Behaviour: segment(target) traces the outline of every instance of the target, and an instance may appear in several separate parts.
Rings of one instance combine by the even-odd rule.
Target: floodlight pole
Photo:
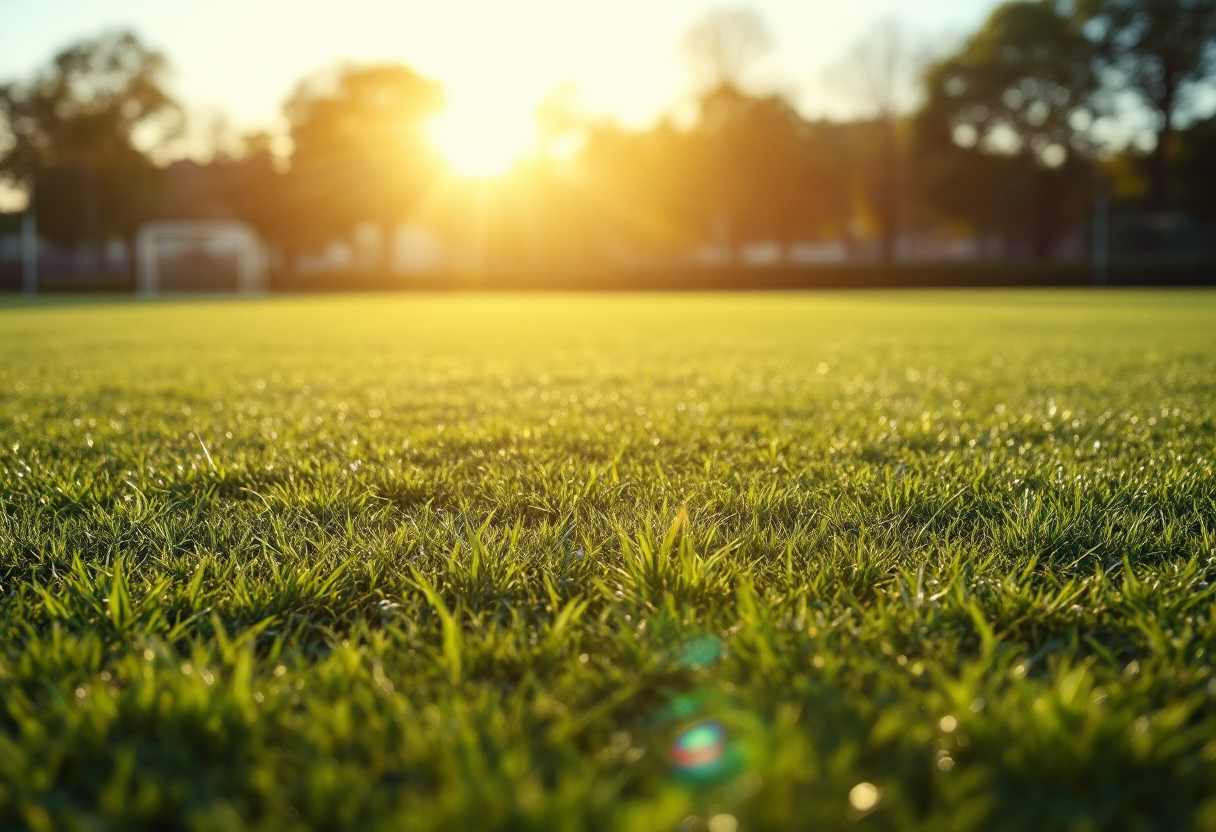
[[[28,296],[34,296],[37,292],[38,276],[38,253],[37,230],[35,212],[35,202],[34,185],[31,177],[27,206],[23,216],[22,225],[22,279],[23,293]]]

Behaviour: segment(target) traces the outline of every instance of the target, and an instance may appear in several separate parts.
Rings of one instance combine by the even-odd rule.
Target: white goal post
[[[184,253],[204,252],[209,255],[235,255],[235,287],[240,293],[255,293],[265,290],[265,265],[261,244],[255,232],[246,223],[226,220],[174,220],[148,222],[141,226],[137,236],[136,275],[138,293],[151,296],[161,290],[164,273],[163,259]]]

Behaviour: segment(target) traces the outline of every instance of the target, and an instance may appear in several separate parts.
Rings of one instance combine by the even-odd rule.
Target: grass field
[[[0,829],[710,830],[821,829],[980,830],[1216,829],[1216,293],[1020,293],[715,296],[400,296],[180,302],[0,303]]]

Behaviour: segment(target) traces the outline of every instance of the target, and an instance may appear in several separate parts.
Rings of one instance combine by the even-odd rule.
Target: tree
[[[590,204],[589,214],[605,236],[609,245],[654,253],[667,253],[704,240],[703,228],[698,224],[702,202],[701,180],[697,172],[695,140],[689,132],[677,129],[668,119],[648,130],[633,133],[611,124],[593,125],[588,131],[586,146],[578,157],[579,184]]]
[[[235,218],[250,224],[265,241],[278,248],[292,241],[299,211],[292,202],[286,176],[282,170],[284,160],[275,150],[276,138],[265,132],[254,132],[246,135],[225,134],[212,146],[218,149],[205,165],[182,159],[166,168],[166,206],[175,217],[196,219]]]
[[[35,203],[40,230],[52,239],[65,244],[95,243],[117,235],[132,240],[139,223],[155,210],[157,171],[136,137],[151,134],[155,140],[167,140],[180,122],[180,109],[162,86],[168,65],[161,54],[145,46],[131,33],[119,32],[84,41],[59,52],[48,67],[28,81],[0,85],[0,112],[11,136],[6,150],[0,156],[0,176],[37,193]]]
[[[1170,190],[1175,206],[1201,222],[1216,219],[1216,190],[1211,186],[1216,180],[1216,117],[1208,117],[1178,129],[1173,138],[1169,160]],[[1104,162],[1104,175],[1110,184],[1112,195],[1119,206],[1134,211],[1150,210],[1156,205],[1153,190],[1156,158],[1154,154],[1141,152],[1129,147],[1123,149]]]
[[[596,225],[633,250],[670,254],[715,240],[733,257],[741,246],[756,242],[790,243],[812,237],[840,234],[849,219],[848,166],[844,135],[837,125],[806,122],[785,97],[749,95],[727,84],[701,96],[697,121],[688,129],[679,129],[668,120],[640,133],[602,125],[589,129],[585,149],[577,156],[578,185]]]
[[[777,241],[788,243],[827,223],[823,214],[833,213],[841,190],[833,186],[839,181],[828,170],[830,154],[814,155],[812,141],[823,138],[801,116],[784,96],[746,93],[756,65],[774,44],[763,20],[752,9],[740,8],[713,11],[693,26],[685,39],[685,53],[699,91],[699,119],[694,129],[684,137],[687,152],[682,159],[689,197],[683,206],[684,223],[701,239],[716,238],[733,254],[738,245],[752,241]]]
[[[699,225],[733,250],[742,243],[762,241],[790,243],[831,222],[828,218],[842,195],[841,180],[831,174],[832,154],[816,154],[811,140],[820,137],[783,96],[748,96],[727,84],[702,97],[700,104],[700,119],[694,131],[696,171],[696,216]]]
[[[916,46],[901,23],[895,19],[889,19],[878,24],[856,44],[835,72],[860,106],[864,118],[871,120],[877,129],[879,140],[875,164],[867,166],[864,187],[879,227],[882,259],[892,259],[900,230],[902,166],[900,156],[899,119],[914,107],[920,92],[918,81],[924,64],[924,50]]]
[[[290,178],[298,207],[299,231],[315,240],[316,234],[347,235],[358,222],[371,221],[380,225],[387,248],[391,231],[412,212],[444,169],[425,128],[444,106],[442,87],[401,65],[386,64],[366,67],[350,67],[312,77],[299,86],[286,107],[293,143]]]
[[[228,174],[221,185],[221,196],[232,206],[234,215],[251,225],[265,241],[280,246],[291,240],[296,213],[288,203],[289,191],[285,184],[287,177],[282,169],[284,159],[273,149],[277,139],[263,130],[242,136],[233,155],[223,164]]]
[[[1172,206],[1169,161],[1178,118],[1188,105],[1191,94],[1216,71],[1216,0],[1077,0],[1075,14],[1097,44],[1102,67],[1113,74],[1115,87],[1132,90],[1156,117],[1156,144],[1151,157],[1152,193],[1156,209],[1164,210]]]
[[[1209,220],[1216,218],[1216,189],[1212,188],[1216,180],[1216,116],[1192,124],[1179,132],[1171,161],[1171,166],[1177,186],[1177,198],[1182,207],[1194,216]]]
[[[980,231],[1001,233],[1008,238],[1023,236],[1038,257],[1048,256],[1081,204],[1089,173],[1090,141],[1085,128],[1093,120],[1092,101],[1098,86],[1091,46],[1077,21],[1062,13],[1051,0],[1032,0],[1002,4],[957,54],[933,65],[927,76],[927,103],[916,119],[916,140],[930,199],[949,216],[971,222]]]
[[[713,10],[693,26],[686,37],[684,45],[686,58],[695,80],[701,90],[713,90],[726,86],[741,88],[755,65],[772,47],[773,41],[763,20],[755,11],[747,8]]]

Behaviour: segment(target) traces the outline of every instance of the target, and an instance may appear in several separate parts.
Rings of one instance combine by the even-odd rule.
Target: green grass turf
[[[1043,830],[1216,828],[1216,476],[1216,295],[1209,293],[1020,293],[746,296],[422,296],[0,306],[0,829],[702,830],[822,829]]]

